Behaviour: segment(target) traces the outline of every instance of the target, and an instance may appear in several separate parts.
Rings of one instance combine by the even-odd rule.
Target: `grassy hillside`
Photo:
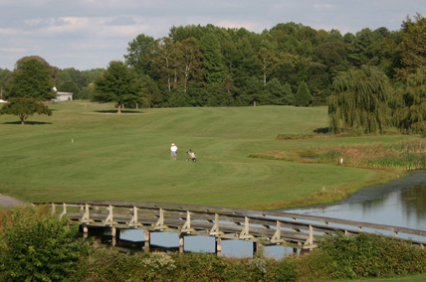
[[[16,117],[3,115],[0,119],[0,192],[26,201],[130,200],[175,202],[180,203],[259,208],[277,208],[312,195],[323,189],[355,187],[380,178],[380,172],[341,166],[334,164],[307,164],[251,158],[248,155],[275,150],[281,151],[344,144],[394,141],[405,137],[396,136],[323,139],[275,140],[276,134],[311,134],[315,129],[327,127],[327,111],[326,107],[310,108],[280,107],[276,106],[233,108],[186,108],[129,110],[119,115],[111,104],[99,104],[77,101],[50,104],[54,116],[32,116],[27,125],[20,125]],[[173,141],[179,148],[177,161],[170,161],[169,148]],[[195,163],[185,161],[189,148],[195,152],[199,161]]]

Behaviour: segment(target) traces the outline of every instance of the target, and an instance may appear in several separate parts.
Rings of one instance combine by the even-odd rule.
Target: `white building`
[[[59,101],[66,101],[73,100],[73,93],[69,92],[56,92],[57,96],[54,100]]]

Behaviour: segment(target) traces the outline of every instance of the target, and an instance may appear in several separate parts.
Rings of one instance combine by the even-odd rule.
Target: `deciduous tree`
[[[149,58],[152,48],[154,45],[154,38],[150,36],[143,34],[139,34],[135,39],[128,43],[128,49],[127,47],[128,54],[124,55],[127,65],[134,68],[139,74],[147,74],[150,67],[150,62]]]
[[[414,17],[415,21],[408,17],[407,18],[405,23],[404,21],[402,32],[403,32],[402,41],[400,44],[400,51],[401,61],[404,67],[397,70],[397,74],[400,80],[404,80],[411,74],[416,72],[417,67],[426,66],[426,19],[417,13]]]
[[[266,84],[268,75],[272,73],[272,71],[276,68],[279,61],[278,56],[277,58],[276,51],[277,47],[273,44],[270,42],[266,40],[262,40],[260,49],[259,50],[256,59],[256,64],[261,67],[261,68],[263,75],[263,82],[265,86]]]
[[[28,57],[24,57],[17,61],[10,81],[9,88],[8,97],[22,97],[33,98],[39,101],[48,101],[56,97],[56,93],[52,89],[54,85],[54,81],[55,69],[50,66],[43,58],[36,56],[30,56]]]
[[[40,115],[43,114],[50,116],[52,115],[52,111],[46,106],[41,102],[37,101],[33,98],[17,97],[19,98],[12,98],[8,100],[8,104],[6,102],[0,110],[0,115],[6,114],[9,115],[14,115],[19,117],[23,126],[30,115],[31,116],[36,113]]]
[[[175,83],[177,81],[176,77],[177,59],[178,51],[171,39],[167,37],[163,37],[163,38],[156,40],[152,48],[152,51],[150,57],[152,64],[150,74],[166,84],[169,92],[171,92],[172,88],[176,86]]]
[[[189,82],[200,82],[203,72],[201,68],[202,64],[202,54],[200,51],[198,41],[194,38],[189,38],[177,43],[182,55],[181,59],[178,64],[178,68],[179,68],[183,76],[182,75],[181,85],[186,93],[188,87]]]
[[[127,67],[123,62],[117,61],[111,61],[106,71],[99,77],[95,81],[95,90],[96,92],[93,97],[93,101],[104,102],[116,102],[118,107],[118,113],[120,113],[125,104],[135,105],[139,103],[143,103],[141,82],[136,72],[132,69]]]

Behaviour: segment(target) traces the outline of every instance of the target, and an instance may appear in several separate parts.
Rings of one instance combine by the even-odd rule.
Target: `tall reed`
[[[378,143],[368,145],[353,145],[349,147],[337,147],[331,149],[329,148],[318,155],[318,160],[325,161],[332,161],[343,159],[345,164],[353,166],[378,168],[383,167],[399,168],[407,170],[415,170],[426,169],[426,139],[412,139],[407,141],[402,141],[388,144]]]

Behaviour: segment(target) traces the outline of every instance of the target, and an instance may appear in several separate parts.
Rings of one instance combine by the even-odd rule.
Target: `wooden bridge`
[[[169,203],[94,201],[96,202],[73,203],[60,202],[42,203],[33,203],[33,205],[47,205],[51,207],[52,213],[61,217],[65,216],[72,222],[81,226],[86,237],[90,228],[99,227],[110,227],[114,243],[119,238],[120,230],[135,229],[144,229],[144,251],[150,251],[150,236],[152,232],[176,232],[179,236],[179,251],[184,252],[184,236],[202,235],[215,237],[215,253],[220,256],[222,249],[222,240],[244,240],[253,242],[255,253],[260,246],[280,245],[293,248],[295,252],[299,249],[303,252],[317,247],[317,237],[326,234],[335,234],[339,232],[349,235],[356,235],[362,232],[376,233],[397,238],[403,240],[410,239],[414,244],[423,248],[426,243],[426,231],[393,226],[305,215],[283,212],[228,208],[224,207],[173,204]]]

